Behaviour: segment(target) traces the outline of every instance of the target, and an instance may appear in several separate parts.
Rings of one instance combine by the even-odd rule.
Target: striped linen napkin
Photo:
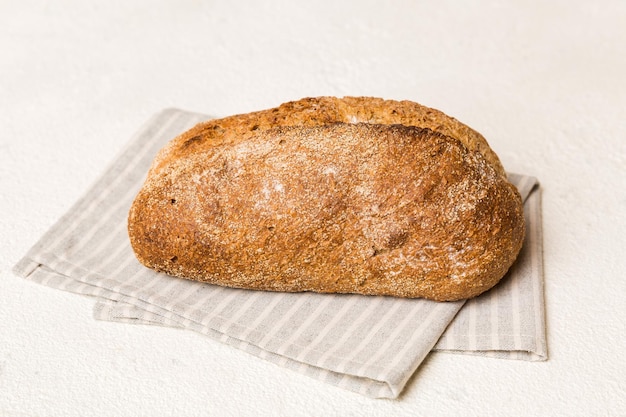
[[[540,191],[536,178],[512,174],[509,179],[517,186],[525,200],[527,236],[519,258],[501,283],[487,293],[468,301],[447,302],[374,296],[304,293],[278,293],[226,288],[170,277],[145,268],[135,259],[127,237],[126,224],[128,210],[145,177],[151,162],[158,150],[169,140],[208,116],[175,109],[167,109],[156,115],[146,123],[88,192],[40,239],[14,268],[16,275],[54,288],[95,297],[94,317],[101,320],[160,325],[192,330],[282,366],[363,395],[379,398],[396,398],[427,354],[433,350],[530,360],[545,360],[547,356],[543,287]]]

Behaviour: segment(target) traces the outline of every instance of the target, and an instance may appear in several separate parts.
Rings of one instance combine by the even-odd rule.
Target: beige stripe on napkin
[[[431,349],[535,360],[546,359],[541,241],[540,195],[536,179],[512,174],[511,179],[525,198],[528,233],[522,254],[510,272],[496,288],[468,302],[439,303],[427,300],[352,295],[302,293],[278,293],[226,288],[170,277],[145,268],[135,260],[126,232],[126,218],[131,202],[141,186],[153,157],[166,142],[208,116],[169,108],[155,116],[144,125],[96,183],[40,240],[14,268],[17,275],[58,289],[97,297],[94,313],[96,319],[176,327],[192,330],[282,366],[352,391],[372,397],[395,398]]]

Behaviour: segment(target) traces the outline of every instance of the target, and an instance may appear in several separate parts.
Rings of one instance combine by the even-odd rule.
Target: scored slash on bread
[[[521,250],[525,229],[521,196],[507,180],[500,161],[480,134],[442,112],[411,102],[359,97],[319,97],[286,103],[276,108],[201,123],[171,141],[157,155],[128,215],[129,240],[137,257],[145,266],[174,276],[233,287],[277,291],[307,291],[427,298],[442,301],[473,297],[491,288],[502,278]]]

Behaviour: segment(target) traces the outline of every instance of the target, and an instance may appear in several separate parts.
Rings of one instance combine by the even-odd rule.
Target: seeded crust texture
[[[493,287],[505,274],[521,249],[525,229],[521,196],[507,180],[501,164],[482,136],[456,120],[415,103],[366,98],[331,98],[321,97],[284,104],[278,108],[202,123],[176,138],[163,148],[153,163],[145,183],[131,207],[128,222],[129,239],[137,257],[145,266],[174,276],[233,287],[288,292],[306,291],[398,296],[448,301],[473,297]]]

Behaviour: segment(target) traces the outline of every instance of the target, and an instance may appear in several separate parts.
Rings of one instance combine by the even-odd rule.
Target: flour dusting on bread
[[[426,298],[443,301],[473,297],[496,285],[517,257],[523,241],[525,229],[521,197],[509,182],[497,157],[480,134],[443,113],[411,102],[351,97],[342,98],[319,97],[284,104],[277,108],[204,122],[175,138],[156,156],[145,183],[131,207],[128,223],[129,237],[137,258],[146,266],[178,277],[233,287],[277,291],[308,291]]]

